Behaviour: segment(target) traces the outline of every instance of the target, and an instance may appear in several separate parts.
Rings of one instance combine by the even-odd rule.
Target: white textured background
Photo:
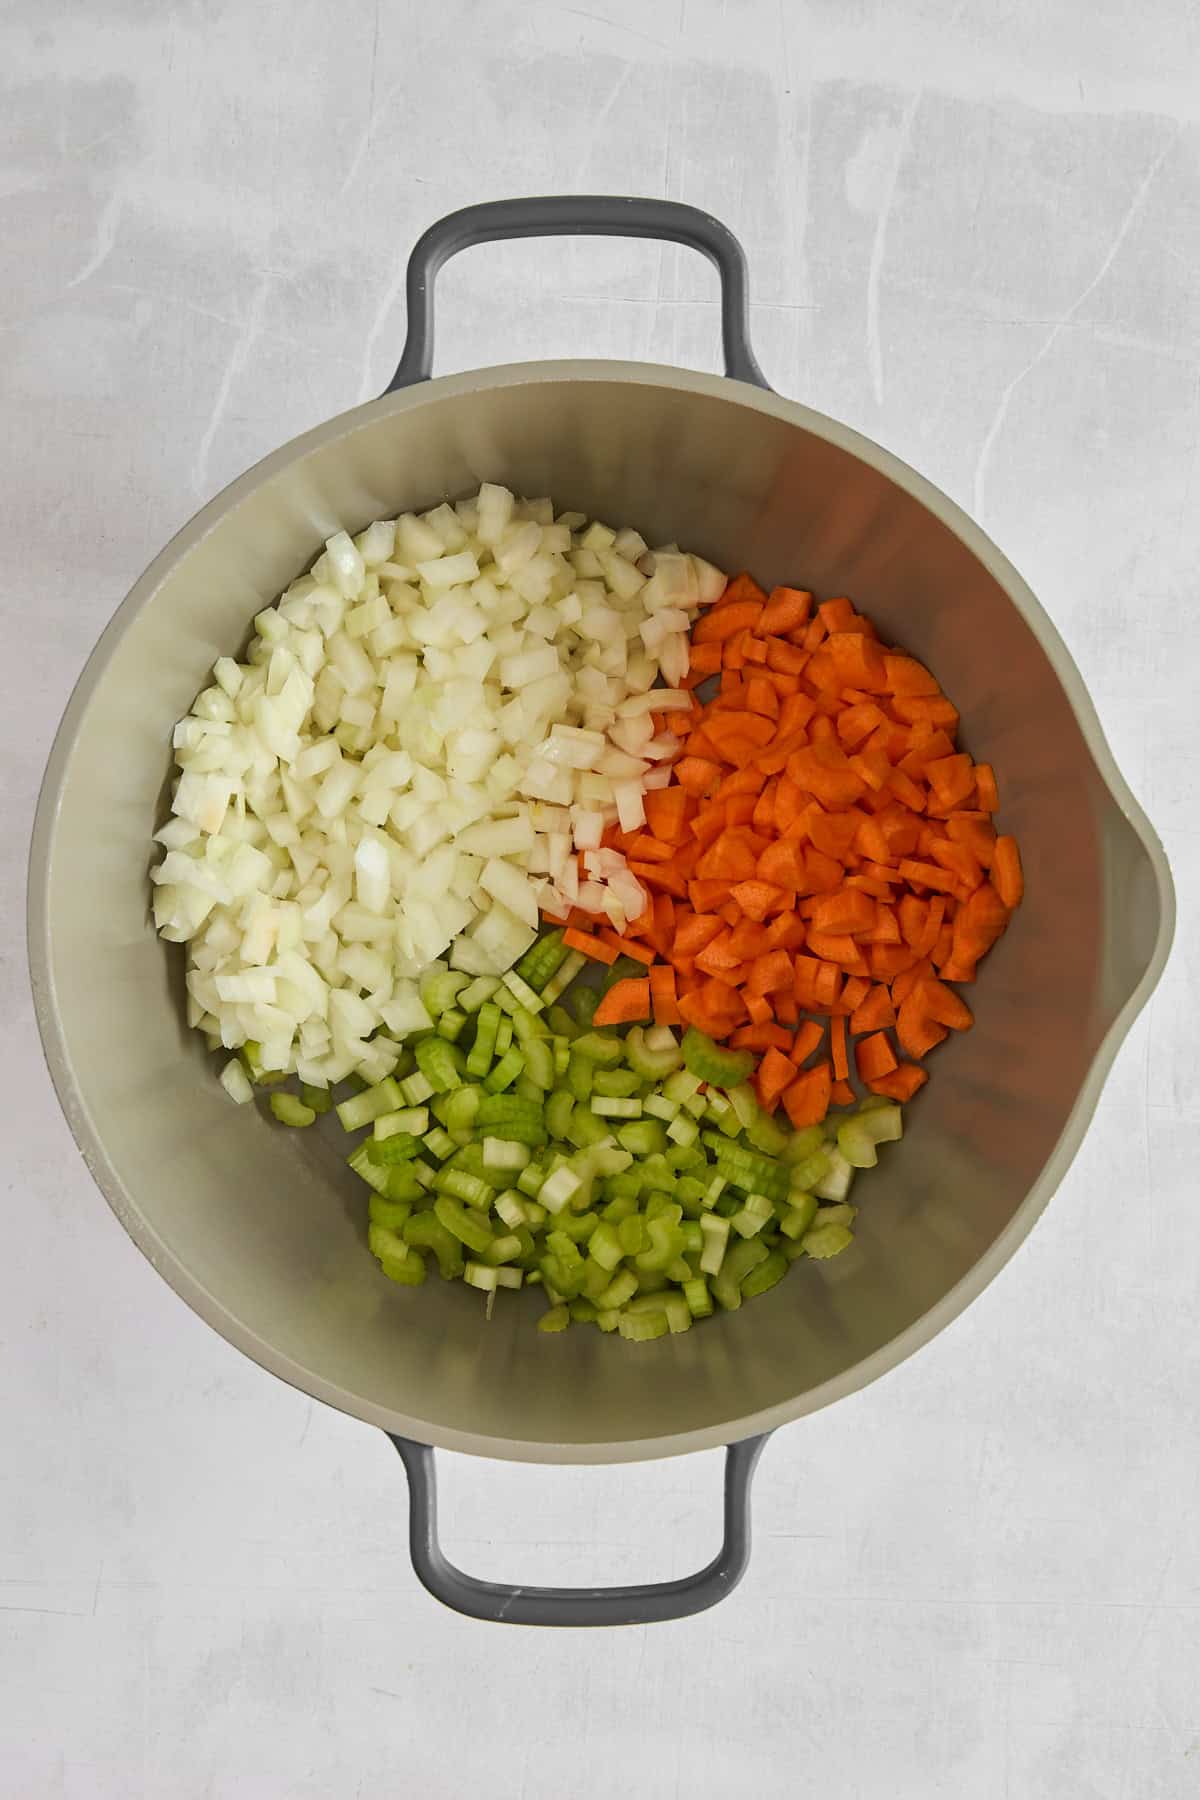
[[[348,1796],[830,1796],[832,1800],[1178,1800],[1200,1793],[1200,1083],[1196,709],[1200,508],[1200,19],[1193,0],[807,0],[586,0],[586,4],[14,0],[0,9],[0,601],[5,626],[0,970],[4,1232],[0,1266],[0,1793],[18,1800],[341,1800]],[[668,195],[710,207],[739,233],[750,257],[754,341],[772,383],[878,437],[975,511],[1038,591],[1081,665],[1122,768],[1165,838],[1180,892],[1180,932],[1165,984],[1121,1053],[1085,1147],[1043,1224],[967,1317],[885,1381],[771,1441],[757,1478],[757,1552],[743,1587],[716,1612],[682,1625],[596,1635],[487,1630],[437,1609],[406,1568],[402,1471],[382,1436],[307,1401],[250,1365],[195,1319],[141,1261],[89,1183],[54,1104],[36,1046],[20,941],[25,841],[43,761],[62,705],[97,633],[146,561],[201,502],[268,449],[383,386],[402,342],[404,256],[427,222],[469,200],[571,189]],[[473,250],[443,275],[438,369],[574,353],[716,365],[715,277],[695,257],[646,245],[573,242]],[[479,1573],[577,1581],[681,1574],[714,1545],[719,1457],[603,1472],[445,1462],[449,1549]]]

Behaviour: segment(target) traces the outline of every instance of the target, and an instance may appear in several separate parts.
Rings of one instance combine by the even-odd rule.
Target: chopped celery
[[[353,1131],[372,1123],[374,1119],[403,1105],[399,1085],[390,1076],[377,1086],[369,1088],[339,1104],[335,1109],[340,1123],[346,1131]]]
[[[441,1193],[435,1203],[434,1211],[438,1220],[450,1234],[478,1255],[482,1255],[492,1243],[494,1235],[484,1215],[447,1193]]]
[[[271,1111],[278,1122],[289,1127],[304,1127],[312,1124],[317,1116],[315,1110],[307,1105],[298,1096],[288,1093],[278,1093],[270,1095],[268,1103]]]
[[[566,1330],[570,1323],[570,1313],[566,1304],[560,1303],[549,1308],[538,1320],[538,1331],[550,1333],[556,1333]]]
[[[802,1240],[801,1247],[808,1256],[823,1260],[839,1254],[853,1241],[853,1234],[849,1228],[843,1225],[815,1225]]]
[[[678,1044],[671,1033],[671,1048],[652,1049],[648,1043],[646,1030],[639,1026],[633,1026],[624,1040],[624,1054],[630,1068],[640,1077],[647,1080],[660,1081],[680,1068],[682,1060]]]
[[[514,1046],[506,1051],[484,1080],[484,1088],[491,1093],[499,1093],[512,1084],[525,1068],[525,1057],[522,1051]]]
[[[414,1051],[419,1069],[430,1083],[435,1092],[446,1092],[462,1084],[462,1078],[455,1052],[450,1044],[435,1036],[418,1040]]]
[[[482,1144],[484,1168],[490,1173],[513,1176],[526,1166],[532,1158],[528,1147],[521,1143],[491,1136],[485,1136]]]
[[[434,1258],[444,1278],[465,1280],[487,1295],[489,1316],[498,1290],[540,1284],[547,1297],[547,1331],[578,1321],[640,1341],[687,1329],[716,1310],[733,1310],[775,1286],[797,1258],[831,1258],[851,1243],[857,1210],[846,1199],[856,1168],[873,1166],[880,1146],[902,1135],[902,1109],[882,1096],[800,1132],[764,1112],[745,1076],[754,1059],[714,1043],[698,1031],[636,1026],[624,1033],[594,1029],[595,989],[576,990],[569,1002],[580,1025],[555,1001],[579,967],[558,933],[549,933],[503,977],[474,977],[436,965],[420,986],[434,1029],[418,1035],[393,1074],[339,1104],[337,1114],[348,1130],[372,1129],[347,1160],[368,1185],[370,1245],[385,1274],[398,1283],[418,1284]],[[276,1116],[306,1124],[332,1103],[325,1088],[271,1096]]]
[[[541,990],[544,1005],[549,1005],[563,995],[583,968],[587,960],[582,952],[572,950],[567,955],[557,971],[545,984]],[[597,1002],[593,1001],[592,1011]]]
[[[402,1108],[379,1116],[374,1120],[372,1130],[374,1139],[382,1140],[401,1133],[407,1133],[420,1137],[429,1127],[429,1110],[423,1106]]]
[[[332,1095],[328,1089],[302,1083],[300,1089],[300,1098],[314,1113],[320,1115],[329,1112],[333,1105]]]
[[[537,989],[524,980],[514,969],[510,969],[502,978],[502,987],[512,995],[520,1008],[532,1015],[542,1012],[544,1003]]]
[[[839,1152],[852,1167],[861,1169],[877,1166],[877,1144],[899,1140],[903,1132],[902,1112],[898,1104],[886,1104],[860,1110],[839,1125],[836,1139]]]
[[[477,1018],[475,1041],[467,1057],[466,1073],[475,1079],[486,1075],[491,1066],[500,1019],[500,1009],[489,999],[481,1005]]]
[[[727,1090],[745,1081],[754,1067],[754,1057],[750,1052],[725,1050],[694,1027],[689,1027],[683,1038],[681,1047],[685,1068],[701,1080]]]
[[[431,1019],[435,1020],[455,1005],[459,992],[468,985],[469,977],[458,971],[436,968],[421,980],[419,989],[421,1000]]]
[[[539,994],[565,961],[569,953],[563,942],[562,931],[554,930],[537,940],[519,960],[510,972]]]

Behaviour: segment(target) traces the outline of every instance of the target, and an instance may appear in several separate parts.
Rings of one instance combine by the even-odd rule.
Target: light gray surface
[[[1162,6],[1132,31],[1124,8],[954,8],[816,9],[782,28],[774,5],[637,7],[347,8],[348,24],[288,8],[34,8],[25,0],[0,28],[5,83],[3,399],[9,849],[3,866],[6,1254],[0,1281],[5,1456],[0,1484],[0,1789],[23,1795],[318,1796],[402,1790],[455,1797],[477,1780],[506,1795],[633,1793],[791,1793],[799,1779],[838,1796],[1020,1796],[1190,1796],[1200,1776],[1200,1481],[1194,1137],[1200,1119],[1194,730],[1200,218],[1200,45],[1186,8]],[[724,215],[749,250],[756,348],[773,384],[874,434],[975,510],[1039,592],[1088,678],[1119,763],[1164,836],[1180,890],[1180,937],[1165,984],[1119,1059],[1091,1136],[1047,1219],[982,1301],[917,1359],[876,1386],[772,1440],[758,1476],[756,1562],[726,1606],[688,1624],[596,1639],[493,1634],[432,1609],[404,1565],[400,1475],[383,1437],[308,1403],[241,1360],[177,1303],[123,1237],[79,1165],[37,1059],[19,949],[23,838],[54,721],[93,638],[137,572],[199,502],[263,451],[385,382],[403,331],[395,299],[408,243],[433,216],[474,198],[566,187],[668,193]],[[440,368],[583,351],[716,367],[715,278],[690,257],[641,245],[571,243],[476,250],[444,273]],[[444,1484],[447,1548],[474,1570],[538,1580],[654,1579],[703,1561],[717,1533],[717,1458],[593,1472],[450,1463]]]

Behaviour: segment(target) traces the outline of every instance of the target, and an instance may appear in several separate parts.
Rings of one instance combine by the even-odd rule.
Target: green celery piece
[[[531,1039],[525,1045],[526,1068],[525,1073],[536,1088],[545,1091],[550,1090],[554,1085],[556,1074],[554,1051],[550,1042],[544,1039]]]
[[[425,1192],[412,1166],[404,1164],[397,1164],[376,1173],[383,1173],[385,1180],[384,1191],[388,1200],[396,1202],[417,1200]]]
[[[385,1196],[372,1193],[369,1201],[368,1214],[370,1222],[384,1227],[399,1234],[412,1212],[412,1201],[395,1201]]]
[[[593,1017],[600,1001],[600,993],[594,988],[585,986],[576,989],[570,999],[576,1020],[586,1033],[590,1029]]]
[[[329,1112],[333,1106],[333,1099],[329,1089],[302,1083],[300,1089],[300,1098],[314,1113],[320,1115]]]
[[[839,1225],[852,1229],[857,1215],[857,1207],[848,1203],[843,1202],[819,1206],[816,1221],[817,1226]]]
[[[484,1215],[447,1193],[439,1193],[434,1209],[437,1218],[447,1231],[476,1254],[482,1256],[493,1242],[494,1234]]]
[[[677,1042],[670,1050],[652,1050],[646,1043],[645,1027],[633,1026],[624,1040],[624,1054],[629,1067],[642,1079],[658,1082],[663,1080],[681,1067],[682,1056]]]
[[[801,1248],[807,1255],[823,1261],[840,1253],[853,1241],[853,1233],[845,1226],[835,1224],[826,1226],[820,1225],[814,1226],[802,1241]]]
[[[705,1082],[727,1090],[745,1081],[754,1068],[755,1058],[751,1052],[726,1050],[694,1027],[689,1027],[684,1035],[681,1047],[685,1067],[689,1072]]]
[[[477,1017],[475,1041],[467,1057],[466,1073],[477,1080],[486,1075],[491,1067],[501,1016],[499,1007],[489,999],[481,1005]]]
[[[572,1046],[572,1056],[579,1056],[594,1064],[610,1067],[618,1065],[623,1059],[622,1043],[618,1037],[605,1032],[590,1031],[575,1040]]]
[[[403,1228],[405,1242],[422,1250],[432,1250],[436,1258],[441,1276],[445,1281],[461,1277],[464,1265],[460,1240],[446,1228],[433,1210],[412,1215]]]
[[[436,1093],[443,1093],[462,1085],[462,1077],[453,1047],[443,1039],[433,1036],[419,1040],[415,1047],[415,1054],[418,1066]]]
[[[645,1249],[649,1241],[644,1217],[635,1211],[616,1222],[615,1230],[622,1255],[636,1255]]]
[[[549,1095],[545,1108],[545,1120],[547,1129],[553,1139],[562,1141],[566,1136],[570,1125],[575,1103],[571,1093],[559,1088]]]
[[[512,1084],[523,1071],[525,1067],[525,1056],[521,1050],[514,1046],[506,1051],[484,1080],[484,1087],[488,1092],[499,1093]]]
[[[421,1141],[409,1132],[397,1132],[384,1139],[372,1138],[365,1140],[367,1156],[372,1163],[384,1167],[411,1160],[421,1154]]]
[[[501,988],[498,993],[506,990],[516,1002],[518,1011],[522,1009],[531,1016],[541,1013],[544,1004],[538,991],[511,968],[501,977]]]
[[[470,1131],[478,1116],[483,1098],[480,1088],[470,1085],[462,1085],[444,1096],[443,1123],[447,1131],[453,1133]]]
[[[287,1093],[272,1093],[268,1102],[271,1111],[278,1122],[284,1125],[297,1128],[305,1127],[312,1124],[316,1117],[315,1111],[295,1095]]]
[[[482,1143],[483,1163],[487,1172],[513,1178],[532,1160],[529,1147],[521,1143],[493,1136],[485,1136]]]
[[[592,1081],[592,1091],[594,1095],[606,1097],[627,1098],[636,1094],[641,1085],[640,1078],[632,1069],[610,1068],[599,1067],[595,1069]]]
[[[621,1127],[616,1133],[618,1143],[636,1157],[647,1157],[657,1152],[661,1154],[667,1144],[666,1134],[661,1122],[652,1118],[641,1118]]]
[[[572,1051],[569,1057],[566,1081],[566,1086],[574,1099],[581,1104],[587,1104],[590,1100],[592,1091],[594,1074],[594,1065],[585,1058],[577,1055]]]
[[[540,1332],[555,1333],[566,1331],[571,1321],[571,1316],[567,1305],[561,1303],[551,1307],[539,1317],[537,1328]]]
[[[389,1076],[377,1086],[368,1088],[337,1105],[336,1110],[339,1121],[346,1131],[353,1131],[372,1123],[376,1117],[400,1108],[403,1102],[399,1087],[394,1078]]]
[[[629,1269],[622,1267],[600,1294],[593,1297],[599,1310],[622,1307],[638,1290],[637,1276]]]
[[[457,1006],[469,1014],[476,1014],[485,1002],[491,998],[500,985],[499,978],[490,976],[480,976],[471,981],[460,992],[457,997]]]
[[[457,1008],[450,1008],[441,1014],[436,1023],[437,1034],[446,1041],[456,1042],[461,1035],[468,1021],[468,1015]]]
[[[576,1106],[573,1111],[565,1134],[569,1142],[581,1150],[604,1142],[610,1135],[610,1122],[594,1115],[587,1107]]]
[[[431,1018],[436,1021],[444,1012],[455,1006],[458,994],[467,986],[470,978],[459,971],[443,969],[436,970],[422,978],[419,987],[421,1000]]]
[[[602,1221],[594,1230],[589,1241],[589,1254],[611,1275],[625,1254],[619,1232],[609,1221]]]
[[[570,1302],[569,1310],[572,1321],[583,1323],[591,1323],[597,1320],[597,1311],[593,1303],[581,1295]]]
[[[369,1155],[369,1140],[360,1143],[346,1159],[349,1166],[379,1194],[388,1194],[388,1179],[390,1172],[372,1162]]]
[[[860,1111],[842,1122],[838,1127],[836,1140],[839,1152],[853,1168],[869,1168],[877,1165],[877,1144],[895,1141],[901,1138],[903,1131],[902,1111],[899,1105],[892,1104]]]
[[[563,931],[555,929],[539,938],[517,962],[512,972],[540,995],[548,982],[558,971],[568,954],[567,947],[563,944]]]
[[[780,1251],[773,1251],[744,1277],[741,1286],[743,1299],[751,1299],[773,1287],[787,1272],[789,1265],[785,1256]]]
[[[809,1191],[818,1183],[825,1179],[832,1167],[831,1157],[828,1151],[820,1149],[798,1162],[791,1165],[789,1171],[791,1191]]]
[[[682,1289],[683,1297],[693,1318],[698,1319],[710,1316],[713,1312],[713,1304],[707,1281],[702,1277],[697,1277],[684,1283]]]
[[[797,1242],[803,1238],[815,1221],[818,1211],[818,1203],[816,1197],[810,1193],[798,1193],[790,1196],[790,1204],[783,1212],[780,1228],[785,1237]]]
[[[546,1016],[548,1026],[554,1035],[572,1040],[580,1034],[580,1029],[565,1008],[556,1004],[550,1008]]]
[[[548,1006],[565,993],[585,966],[587,959],[582,952],[571,950],[556,973],[547,981],[542,991],[543,1003]]]
[[[619,1316],[618,1327],[620,1334],[624,1339],[635,1342],[648,1341],[667,1335],[670,1328],[665,1311],[650,1312],[641,1314],[632,1314],[626,1311]]]
[[[790,1134],[784,1148],[780,1153],[782,1160],[789,1165],[801,1164],[823,1148],[825,1137],[821,1126],[811,1126]]]
[[[843,1201],[849,1192],[856,1171],[838,1149],[831,1147],[827,1153],[830,1165],[826,1173],[819,1179],[811,1183],[812,1190],[819,1198],[832,1201]]]

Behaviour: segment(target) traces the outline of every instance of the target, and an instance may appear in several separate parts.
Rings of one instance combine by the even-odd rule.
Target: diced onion
[[[397,1063],[398,1040],[431,1024],[415,983],[438,957],[471,976],[502,974],[533,941],[542,908],[561,914],[576,906],[622,926],[645,909],[649,897],[620,852],[601,848],[608,824],[632,833],[645,826],[644,792],[666,785],[678,739],[654,728],[651,713],[687,709],[688,626],[696,608],[719,597],[725,578],[711,565],[672,547],[651,552],[637,531],[593,522],[486,482],[474,498],[332,534],[311,570],[259,615],[244,663],[224,655],[172,740],[179,772],[169,821],[154,835],[164,854],[152,872],[154,924],[166,940],[189,944],[188,1020],[229,1051],[254,1040],[256,1066],[327,1086],[356,1071],[376,1083]],[[250,1086],[237,1058],[221,1074],[230,1097],[245,1102]]]

